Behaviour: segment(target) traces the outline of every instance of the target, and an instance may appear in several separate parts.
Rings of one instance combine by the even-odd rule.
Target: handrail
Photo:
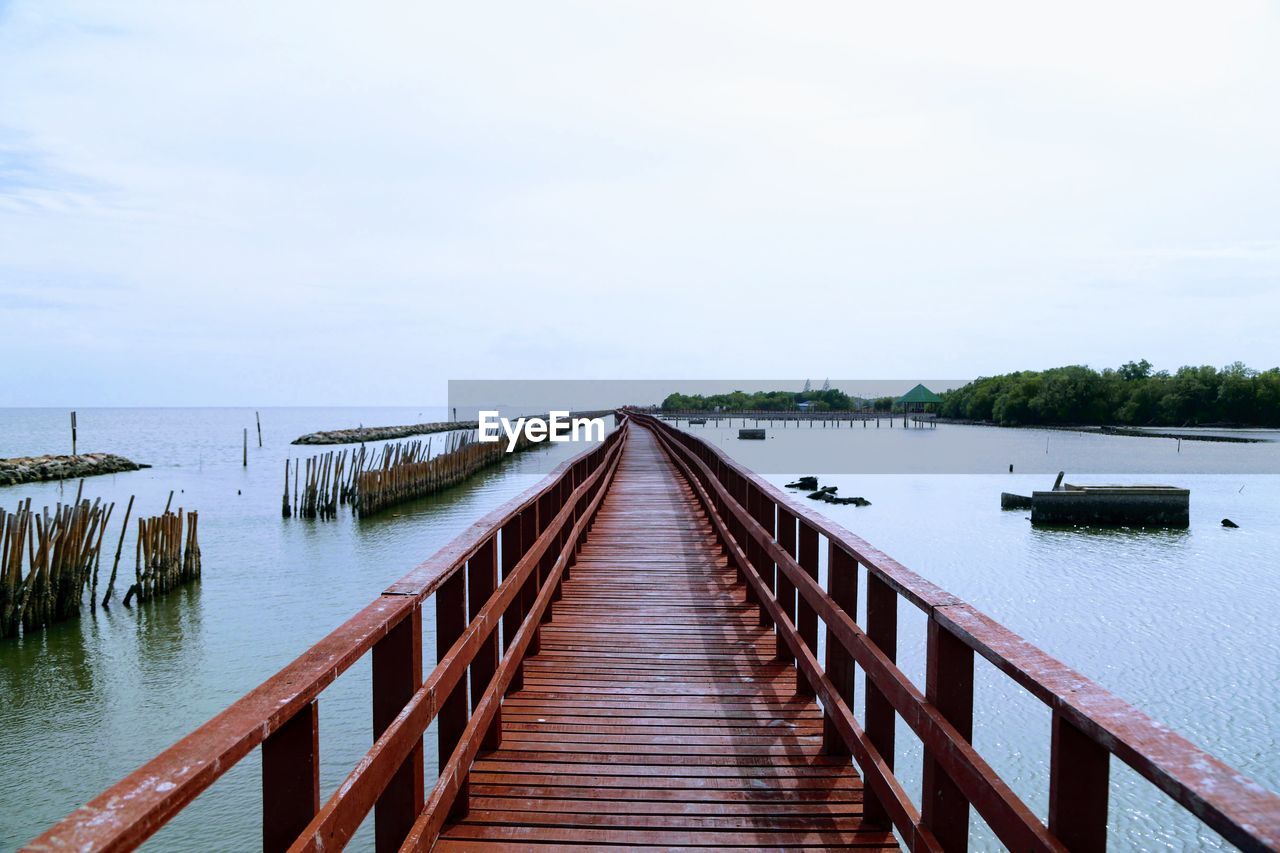
[[[122,850],[135,849],[258,745],[263,747],[263,847],[268,850],[285,850],[319,812],[318,698],[323,690],[365,654],[373,651],[373,710],[375,733],[379,737],[397,722],[407,704],[422,691],[422,604],[429,595],[436,597],[438,645],[445,651],[462,640],[467,628],[467,590],[470,586],[473,617],[496,593],[499,561],[505,582],[519,569],[526,586],[513,595],[504,591],[503,627],[522,624],[545,577],[527,568],[536,564],[529,552],[562,534],[568,507],[617,455],[629,419],[620,415],[620,425],[602,443],[560,464],[542,481],[483,517],[390,587],[384,593],[288,665],[201,726],[30,842],[24,849],[38,851],[71,849]],[[375,836],[378,850],[397,848],[424,805],[421,735],[375,801]],[[436,678],[442,755],[451,754],[467,715],[465,680]],[[490,632],[473,642],[488,660],[469,659],[472,686],[492,677],[498,663],[497,637]],[[491,608],[485,619],[495,623]]]
[[[648,415],[632,413],[637,423],[651,430],[690,482],[762,610],[762,622],[776,624],[780,644],[797,663],[797,687],[818,693],[828,725],[827,750],[852,752],[868,782],[867,817],[889,819],[912,849],[965,849],[970,804],[1011,849],[1102,850],[1106,842],[1109,757],[1115,755],[1232,843],[1248,851],[1280,848],[1280,799],[957,598],[915,574],[836,523],[800,505],[708,443]],[[1048,827],[1005,785],[971,745],[974,652],[981,655],[1053,710]],[[896,597],[904,597],[929,616],[925,696],[896,667]],[[920,816],[892,774],[894,716],[900,716],[921,739],[926,755]],[[866,685],[866,726],[861,729],[851,713],[854,664],[862,668]],[[858,563],[868,569],[867,629],[855,624]],[[828,592],[817,581],[819,535],[828,539]],[[827,628],[826,671],[817,664],[817,620]]]

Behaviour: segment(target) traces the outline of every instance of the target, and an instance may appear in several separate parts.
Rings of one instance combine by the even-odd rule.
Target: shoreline
[[[1010,429],[1037,429],[1117,436],[1151,438],[1161,438],[1182,440],[1227,443],[1270,443],[1269,439],[1241,436],[1164,432],[1137,427],[1125,427],[1098,425],[1064,425],[1032,424],[1013,426],[1003,426],[994,422],[963,419],[937,417],[932,422],[943,424],[968,425]],[[1243,427],[1240,429],[1268,429],[1264,427]],[[1213,429],[1211,426],[1202,429]]]

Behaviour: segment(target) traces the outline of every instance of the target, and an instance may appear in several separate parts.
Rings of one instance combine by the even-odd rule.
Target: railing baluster
[[[800,518],[797,546],[797,560],[802,570],[816,580],[819,574],[818,531],[806,521]],[[815,611],[803,596],[797,595],[797,608],[796,623],[798,632],[801,639],[816,658],[818,654],[818,619]],[[801,673],[797,671],[797,692],[804,695],[813,695],[815,689]]]
[[[287,850],[319,810],[318,702],[312,701],[299,710],[293,717],[262,742],[263,848],[268,853]]]
[[[974,652],[931,617],[928,623],[926,674],[926,697],[967,741],[972,738]],[[969,804],[956,784],[939,765],[927,745],[924,751],[922,782],[922,823],[931,830],[945,851],[964,851],[968,844]]]
[[[494,536],[489,536],[467,562],[468,586],[467,596],[469,621],[473,621],[489,600],[497,586],[497,557]],[[497,632],[495,630],[484,642],[470,665],[471,691],[471,709],[473,713],[498,668],[499,656]],[[495,749],[501,737],[501,715],[500,710],[493,726],[485,735],[484,748]]]
[[[442,583],[436,594],[436,619],[437,667],[449,650],[466,629],[467,619],[465,574],[459,570]],[[441,699],[438,717],[438,767],[443,771],[459,742],[468,720],[467,683],[463,677],[449,694]],[[457,813],[466,813],[468,798],[465,784],[455,800]]]
[[[372,652],[372,685],[373,731],[375,739],[385,731],[422,683],[422,626],[420,606],[416,606],[374,646]],[[378,851],[398,850],[424,803],[423,748],[421,740],[395,774],[375,804],[375,846]]]
[[[858,569],[856,559],[832,540],[828,540],[828,592],[835,604],[851,617],[856,621]],[[854,697],[855,668],[852,658],[829,625],[826,634],[826,672],[847,706],[852,710],[855,706]],[[828,712],[824,715],[823,752],[829,755],[850,755],[850,749],[835,727],[832,715]]]
[[[1102,853],[1106,848],[1109,786],[1109,751],[1082,732],[1056,709],[1052,718],[1049,801],[1049,830],[1074,853]]]
[[[797,517],[780,505],[777,508],[777,530],[776,541],[787,554],[794,556],[796,552],[796,531]],[[777,597],[782,611],[794,625],[796,619],[796,588],[780,568],[777,573]],[[794,662],[794,657],[779,634],[776,641],[777,646],[776,659],[782,662]]]
[[[866,628],[867,638],[892,662],[896,662],[898,601],[895,590],[873,573],[868,570]],[[865,729],[868,739],[874,746],[890,772],[894,766],[896,715],[893,706],[868,673],[864,669]],[[864,820],[872,825],[887,826],[889,822],[888,814],[879,800],[866,791],[864,795]]]

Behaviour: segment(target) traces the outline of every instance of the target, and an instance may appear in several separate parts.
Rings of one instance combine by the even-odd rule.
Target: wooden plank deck
[[[861,821],[862,783],[848,760],[821,756],[822,715],[813,698],[796,696],[794,668],[775,662],[773,632],[759,627],[756,608],[748,604],[694,497],[647,430],[634,430],[625,448],[618,473],[542,636],[541,653],[526,660],[524,688],[504,700],[502,748],[482,755],[473,767],[467,817],[444,827],[437,849],[538,849],[548,846],[771,848],[788,847],[898,849],[894,836],[880,828],[865,828]]]

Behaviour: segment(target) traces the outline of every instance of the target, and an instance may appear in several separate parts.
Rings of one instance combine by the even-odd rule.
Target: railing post
[[[1049,800],[1049,831],[1073,853],[1101,853],[1106,850],[1109,785],[1109,751],[1082,732],[1059,711],[1055,709],[1052,718]]]
[[[299,710],[293,717],[262,742],[263,848],[268,853],[287,850],[320,809],[319,780],[318,710],[316,701],[312,701]]]
[[[816,580],[819,574],[818,567],[819,560],[818,549],[819,538],[817,530],[804,520],[800,518],[797,548],[797,561],[804,572]],[[796,599],[798,632],[802,641],[816,659],[818,652],[818,622],[816,612],[804,597],[797,592]],[[798,669],[796,676],[797,692],[804,695],[814,695],[814,688]]]
[[[469,621],[473,621],[492,596],[497,586],[496,533],[483,542],[467,563],[468,583],[468,607]],[[470,667],[471,708],[473,712],[482,699],[497,669],[499,660],[498,635],[496,624],[494,630],[483,643]],[[501,709],[499,708],[493,724],[485,734],[483,745],[485,749],[495,749],[501,740]]]
[[[777,508],[777,542],[781,549],[794,558],[796,551],[796,516],[779,504]],[[777,572],[777,598],[782,611],[794,625],[796,621],[796,588],[779,565]],[[795,659],[779,632],[776,636],[776,659],[781,662],[792,663]]]
[[[928,622],[926,673],[926,698],[957,730],[966,741],[972,738],[974,652],[932,617]],[[956,784],[938,764],[927,744],[924,750],[922,782],[922,823],[931,830],[944,851],[967,851],[970,805]]]
[[[420,606],[415,605],[402,620],[374,645],[372,652],[373,731],[375,740],[388,728],[422,683],[422,626]],[[423,769],[424,755],[420,738],[417,745],[394,775],[375,805],[375,846],[378,851],[398,850],[423,805],[424,797]]]
[[[436,621],[437,667],[446,658],[449,650],[465,630],[468,622],[466,603],[466,573],[460,569],[441,584],[436,594]],[[438,718],[438,766],[441,771],[447,765],[460,740],[468,719],[467,680],[464,675],[447,696],[441,697]],[[463,783],[455,800],[454,813],[465,814],[469,797],[467,786]]]
[[[896,591],[872,572],[867,571],[867,618],[866,632],[868,640],[892,662],[896,662],[898,601]],[[865,730],[869,741],[873,744],[889,771],[894,769],[896,713],[889,700],[874,682],[869,672],[864,671],[865,715]],[[864,790],[864,820],[874,826],[889,826],[889,816],[884,807],[868,788]]]
[[[852,619],[856,620],[857,602],[857,563],[853,556],[828,539],[828,592],[834,603]],[[839,640],[832,628],[828,625],[826,635],[826,656],[825,671],[850,711],[854,708],[854,666],[852,657]],[[823,753],[829,755],[850,755],[850,748],[835,727],[832,713],[824,712]]]

